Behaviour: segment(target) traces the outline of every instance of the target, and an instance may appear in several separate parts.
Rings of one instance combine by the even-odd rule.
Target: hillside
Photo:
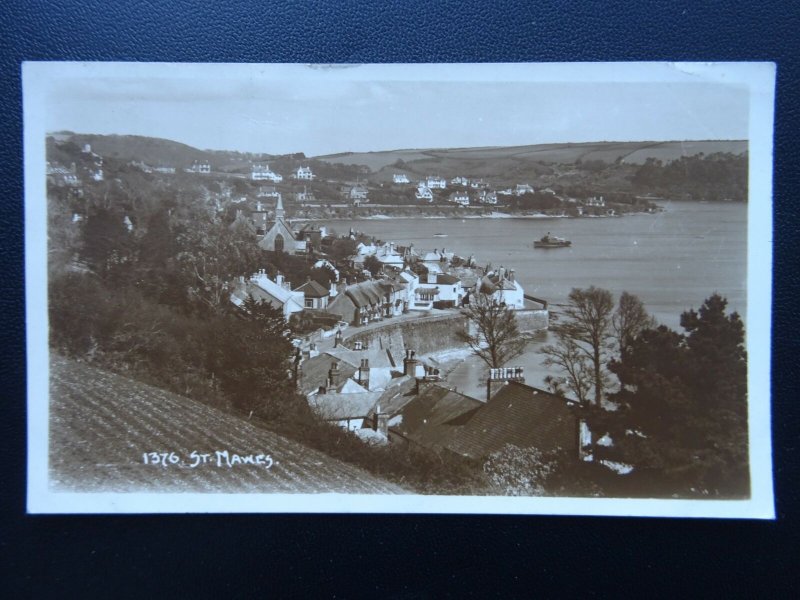
[[[155,492],[298,493],[404,493],[401,488],[274,433],[257,427],[243,420],[181,396],[67,359],[52,355],[50,371],[50,486],[60,491],[99,492]],[[233,456],[269,455],[275,463],[270,467],[254,464],[236,464],[229,466],[223,457],[221,467],[217,463],[216,451],[227,451],[229,459]],[[181,463],[165,466],[144,463],[143,454],[149,452],[175,452]],[[193,467],[192,451],[210,454],[209,462]]]
[[[665,162],[700,153],[709,154],[720,152],[743,154],[747,149],[747,141],[721,140],[717,141],[622,142],[602,142],[567,144],[552,144],[506,147],[400,150],[360,153],[346,153],[315,157],[319,160],[334,163],[365,165],[373,171],[396,170],[401,167],[405,172],[422,176],[433,172],[445,177],[453,177],[467,173],[474,177],[512,176],[522,171],[541,171],[551,164],[570,164],[580,161],[602,161],[610,164],[620,160],[627,164],[643,164],[647,158],[656,158]],[[403,162],[393,169],[387,169],[396,165],[398,160]]]

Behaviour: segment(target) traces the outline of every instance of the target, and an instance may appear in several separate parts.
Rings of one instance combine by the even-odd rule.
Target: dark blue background
[[[356,2],[349,0],[287,2],[158,0],[126,3],[103,0],[15,0],[0,5],[0,62],[2,66],[0,140],[2,255],[0,307],[4,354],[0,366],[3,405],[0,417],[1,502],[5,519],[0,542],[12,597],[177,594],[202,597],[245,592],[277,596],[347,597],[431,598],[472,592],[476,596],[525,597],[551,595],[645,592],[668,586],[673,593],[693,593],[702,588],[724,594],[755,588],[763,595],[787,588],[796,568],[797,448],[798,417],[796,320],[798,227],[798,8],[790,2],[581,2],[576,10],[564,2],[479,1],[439,2]],[[25,464],[23,254],[20,63],[24,60],[92,60],[253,62],[440,62],[691,60],[775,60],[778,64],[775,157],[775,269],[773,347],[773,401],[778,521],[773,523],[645,519],[514,517],[255,516],[127,517],[24,517]]]

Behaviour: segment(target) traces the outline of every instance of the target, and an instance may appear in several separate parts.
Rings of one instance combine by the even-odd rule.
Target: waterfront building
[[[447,187],[447,183],[445,179],[441,177],[437,176],[428,176],[426,180],[426,186],[430,189],[444,189]]]
[[[605,207],[605,201],[603,196],[596,197],[592,196],[594,197],[587,198],[585,202],[585,206],[590,207]]]
[[[469,206],[470,202],[469,194],[465,191],[458,191],[452,193],[449,198],[449,201],[460,206]]]
[[[433,195],[431,189],[423,183],[421,181],[414,196],[420,200],[425,200],[429,202],[433,202]]]
[[[478,292],[491,298],[491,300],[500,304],[516,310],[524,308],[524,290],[521,285],[516,279],[514,269],[508,270],[501,266],[495,271],[490,271],[484,275],[478,284]]]
[[[514,193],[518,196],[525,194],[530,194],[534,193],[534,188],[526,183],[524,184],[517,184]]]
[[[478,199],[481,204],[488,205],[497,205],[497,195],[494,191],[482,190],[479,194]]]

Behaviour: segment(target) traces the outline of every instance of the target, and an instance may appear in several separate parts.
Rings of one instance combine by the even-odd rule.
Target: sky
[[[274,154],[301,152],[313,156],[342,152],[356,152],[414,148],[506,146],[562,142],[735,139],[748,139],[748,90],[742,86],[703,82],[594,83],[495,81],[376,81],[265,79],[250,77],[146,77],[74,78],[55,82],[47,99],[47,132],[66,130],[94,134],[130,134],[167,138],[199,148]]]

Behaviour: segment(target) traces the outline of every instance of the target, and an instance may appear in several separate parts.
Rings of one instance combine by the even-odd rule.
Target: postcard
[[[769,63],[341,64],[329,65],[27,62],[23,66],[28,416],[28,511],[32,513],[432,513],[774,518],[770,415],[770,338],[774,65]]]

